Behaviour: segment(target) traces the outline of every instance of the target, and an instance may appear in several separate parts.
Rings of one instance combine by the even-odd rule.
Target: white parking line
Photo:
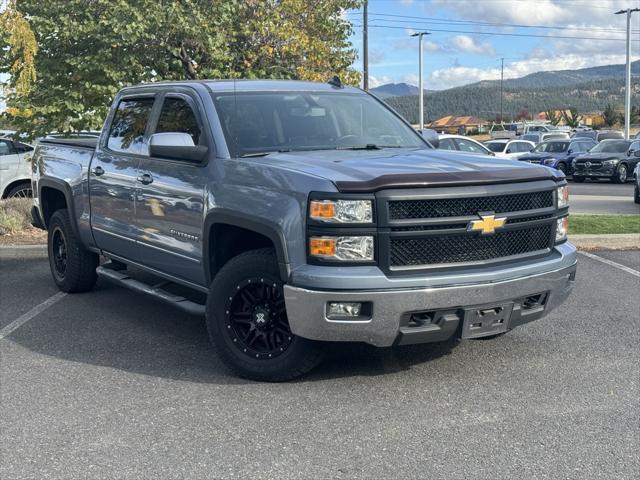
[[[0,340],[4,338],[45,310],[56,303],[67,295],[65,292],[58,292],[30,310],[0,330]]]
[[[640,271],[631,268],[626,266],[610,260],[588,252],[580,251],[579,253],[583,255],[593,259],[609,265],[613,267],[631,274],[637,277],[640,277]]]

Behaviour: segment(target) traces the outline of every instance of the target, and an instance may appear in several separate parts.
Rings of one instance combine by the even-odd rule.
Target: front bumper
[[[573,177],[596,177],[609,178],[614,176],[616,171],[615,168],[603,168],[596,170],[591,170],[587,169],[575,170],[573,172]]]
[[[398,344],[421,343],[446,340],[451,337],[461,335],[466,313],[473,307],[482,308],[497,305],[509,305],[511,312],[505,327],[508,330],[525,323],[541,318],[563,302],[571,292],[575,279],[576,263],[550,272],[524,276],[503,281],[434,287],[385,290],[335,290],[315,290],[285,285],[285,297],[288,319],[293,333],[305,338],[323,341],[344,341],[363,342],[382,347]],[[353,320],[329,320],[326,315],[327,302],[369,302],[372,308],[368,318]],[[413,319],[416,315],[432,320],[416,324]],[[530,297],[541,295],[541,304],[531,304]]]

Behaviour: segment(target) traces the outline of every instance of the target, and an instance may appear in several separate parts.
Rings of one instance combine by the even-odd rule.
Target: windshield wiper
[[[240,158],[248,158],[261,157],[269,155],[275,153],[280,153],[289,152],[292,150],[290,149],[280,149],[280,150],[261,152],[251,152],[240,155]]]
[[[379,150],[383,148],[382,146],[379,146],[375,144],[368,144],[364,145],[344,146],[340,146],[336,147],[336,150]]]

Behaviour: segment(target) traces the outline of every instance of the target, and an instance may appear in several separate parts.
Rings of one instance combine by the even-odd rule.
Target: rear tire
[[[640,189],[636,183],[636,185],[634,189],[634,201],[636,204],[640,204]]]
[[[86,292],[93,288],[97,279],[96,269],[99,264],[99,258],[97,254],[85,250],[71,227],[71,221],[66,208],[55,212],[50,219],[48,227],[48,253],[50,266],[53,278],[59,289],[68,293]]]
[[[206,306],[206,322],[209,335],[221,360],[239,376],[254,380],[277,382],[292,380],[303,375],[319,364],[323,356],[322,344],[292,334],[289,327],[284,301],[283,286],[275,254],[272,249],[259,249],[243,253],[228,261],[216,275],[211,285]]]
[[[32,187],[30,182],[25,182],[14,186],[9,191],[6,196],[6,198],[32,198]]]

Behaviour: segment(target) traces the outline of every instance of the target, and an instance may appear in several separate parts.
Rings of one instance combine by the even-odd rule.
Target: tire
[[[623,164],[619,164],[616,170],[616,172],[612,178],[613,182],[618,184],[625,183],[628,177],[627,165]]]
[[[71,293],[86,292],[93,288],[97,279],[96,269],[99,264],[99,256],[84,249],[72,228],[67,209],[62,209],[55,212],[50,219],[48,227],[48,257],[53,278],[58,288],[64,292]]]
[[[640,204],[640,189],[636,183],[636,185],[634,189],[634,201],[636,204]]]
[[[573,176],[573,181],[577,183],[583,183],[585,181],[585,177],[580,177]]]
[[[32,187],[30,182],[25,182],[14,186],[7,192],[6,198],[32,198]]]
[[[557,169],[565,175],[565,177],[568,176],[568,170],[566,164],[562,163],[559,163],[557,167]]]
[[[283,288],[275,254],[272,249],[259,249],[243,253],[228,261],[216,275],[211,285],[206,306],[206,322],[210,340],[214,345],[220,359],[238,376],[254,380],[274,382],[288,381],[304,375],[321,362],[323,355],[322,343],[293,335],[290,331],[284,303]]]

